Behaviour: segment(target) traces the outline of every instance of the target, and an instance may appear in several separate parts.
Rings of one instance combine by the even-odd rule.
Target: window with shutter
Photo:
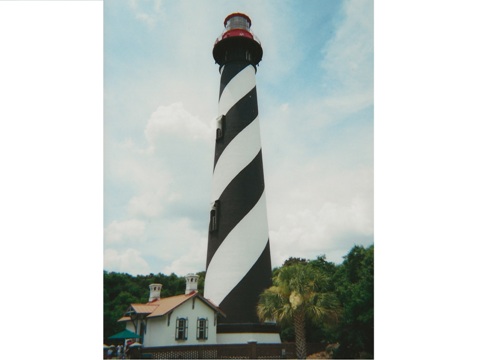
[[[186,318],[177,318],[176,325],[176,332],[175,339],[178,340],[187,340],[188,336],[188,319]]]
[[[197,340],[207,340],[208,338],[208,319],[204,318],[198,318],[197,321]]]

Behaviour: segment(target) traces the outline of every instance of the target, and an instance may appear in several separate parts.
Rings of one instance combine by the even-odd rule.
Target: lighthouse
[[[280,337],[274,324],[261,323],[256,314],[256,307],[261,293],[271,285],[271,264],[262,155],[255,75],[263,54],[260,42],[250,29],[251,21],[247,15],[240,13],[234,13],[226,17],[224,23],[225,29],[214,44],[213,57],[219,66],[220,84],[216,130],[210,217],[208,233],[207,265],[204,294],[206,298],[218,305],[226,314],[226,318],[218,318],[217,337],[218,343],[236,343],[250,341],[256,341],[260,343],[280,343]]]

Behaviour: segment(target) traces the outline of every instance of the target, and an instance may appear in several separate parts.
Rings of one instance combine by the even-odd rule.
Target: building
[[[150,347],[184,345],[217,344],[217,320],[219,316],[226,316],[219,308],[197,292],[198,275],[188,274],[186,278],[186,289],[185,294],[165,298],[161,298],[161,292],[162,284],[151,284],[149,301],[144,304],[131,304],[123,316],[117,321],[126,323],[126,329],[138,334],[144,347]]]

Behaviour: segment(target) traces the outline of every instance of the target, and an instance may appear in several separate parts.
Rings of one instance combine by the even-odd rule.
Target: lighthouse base
[[[268,323],[258,324],[260,323],[253,323],[249,324],[217,324],[217,344],[241,344],[255,342],[259,344],[264,343],[273,344],[277,344],[281,343],[279,332],[279,328],[276,324]]]

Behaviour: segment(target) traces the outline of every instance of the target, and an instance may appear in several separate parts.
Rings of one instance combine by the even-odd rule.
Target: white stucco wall
[[[147,319],[146,324],[147,324],[146,328],[146,332],[144,336],[144,341],[143,343],[145,347],[161,346],[165,346],[165,341],[162,341],[165,336],[163,329],[168,329],[167,324],[167,316],[159,317]]]
[[[131,321],[127,321],[126,324],[126,329],[130,331],[135,332],[135,328],[133,322]]]
[[[168,315],[152,318],[148,318],[146,333],[144,337],[144,347],[184,345],[211,344],[217,344],[217,339],[215,317],[215,313],[210,307],[203,303],[200,299],[196,298],[194,308],[192,308],[193,298],[189,300],[174,310],[170,317],[170,323],[168,326]],[[188,319],[188,335],[187,340],[175,340],[176,326],[176,319],[182,317]],[[204,318],[208,319],[208,340],[196,340],[197,328],[197,318]]]

